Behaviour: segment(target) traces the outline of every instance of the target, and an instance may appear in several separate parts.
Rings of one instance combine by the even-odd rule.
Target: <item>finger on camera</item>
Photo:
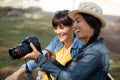
[[[34,43],[30,43],[31,48],[36,51],[37,50],[33,44]]]

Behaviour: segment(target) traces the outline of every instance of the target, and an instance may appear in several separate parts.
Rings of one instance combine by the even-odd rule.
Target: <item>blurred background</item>
[[[104,37],[106,41],[105,42],[106,46],[110,49],[110,67],[109,71],[115,80],[119,80],[120,78],[120,33],[120,0],[0,0],[0,80],[3,80],[8,76],[18,69],[26,61],[22,60],[12,60],[9,55],[8,53],[8,49],[12,47],[21,43],[21,40],[28,36],[34,36],[38,37],[39,40],[43,49],[46,47],[51,40],[53,38],[54,34],[51,28],[51,20],[55,12],[56,11],[66,9],[72,10],[78,8],[80,2],[89,1],[94,2],[101,6],[103,9],[104,16],[103,16],[106,20],[107,21],[107,25],[102,31],[101,37],[102,36]],[[26,74],[23,74],[19,80],[25,80],[27,79]],[[35,69],[33,72],[34,79],[37,75],[37,70],[39,69]]]

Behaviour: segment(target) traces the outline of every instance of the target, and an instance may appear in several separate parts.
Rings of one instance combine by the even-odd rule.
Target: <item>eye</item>
[[[74,22],[79,23],[82,21],[82,18],[76,18]]]
[[[64,25],[59,25],[61,26],[58,28],[63,29],[66,27]]]
[[[64,26],[59,27],[62,29],[64,29]]]
[[[76,20],[77,24],[78,23],[82,21],[79,19]]]

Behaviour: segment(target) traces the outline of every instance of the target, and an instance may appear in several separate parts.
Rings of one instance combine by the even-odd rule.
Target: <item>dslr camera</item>
[[[14,47],[9,49],[9,54],[12,58],[13,59],[18,59],[33,51],[31,47],[30,48],[30,43],[34,43],[33,44],[36,48],[38,51],[42,53],[41,46],[37,38],[32,36],[33,37],[27,37],[20,42],[22,43]]]

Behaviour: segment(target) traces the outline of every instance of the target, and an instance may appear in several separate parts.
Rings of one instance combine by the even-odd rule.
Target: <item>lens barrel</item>
[[[22,57],[31,52],[32,52],[32,48],[30,47],[30,43],[34,43],[33,44],[36,48],[38,51],[42,53],[41,46],[37,38],[35,37],[27,37],[21,41],[21,45],[20,43],[19,45],[9,49],[9,54],[12,59],[18,59]]]

